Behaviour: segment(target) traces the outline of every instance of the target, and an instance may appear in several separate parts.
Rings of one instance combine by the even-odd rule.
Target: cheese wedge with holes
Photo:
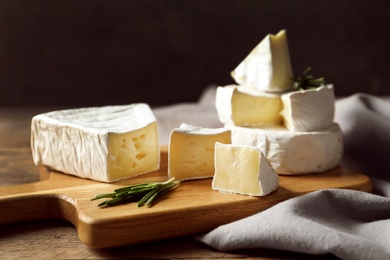
[[[242,194],[252,196],[265,196],[277,189],[279,183],[278,176],[273,169],[261,151],[261,150],[256,147],[243,145],[237,145],[216,143],[215,148],[215,174],[212,183],[212,189],[224,192]]]
[[[250,89],[240,86],[232,85],[222,87],[218,87],[216,91],[216,98],[215,102],[216,108],[220,122],[227,124],[238,126],[251,126],[249,127],[265,126],[282,125],[283,121],[280,114],[282,110],[283,106],[280,95],[266,93],[262,91],[254,89]]]
[[[214,175],[214,147],[216,142],[227,143],[231,143],[231,134],[230,130],[223,128],[207,128],[197,127],[186,124],[182,124],[179,128],[172,130],[169,140],[168,153],[168,172],[169,178],[173,177],[177,180],[189,180],[194,179],[209,178]]]
[[[293,132],[283,127],[263,128],[249,128],[225,125],[225,127],[232,131],[232,144],[237,145],[248,145],[258,147],[264,154],[277,174],[294,175],[321,172],[334,168],[339,164],[343,154],[343,141],[341,129],[337,123],[333,123],[330,127],[319,131],[305,132]]]
[[[74,109],[55,111],[38,115],[32,118],[31,141],[33,158],[35,165],[45,165],[58,171],[84,178],[105,182],[112,182],[158,170],[160,159],[160,148],[158,140],[158,125],[153,113],[147,104],[140,103],[131,105],[98,107]]]
[[[283,109],[281,113],[285,125],[288,130],[297,132],[308,131],[316,131],[330,127],[334,123],[335,105],[334,86],[329,84],[315,89],[296,91],[282,95]]]
[[[286,30],[281,30],[277,35],[268,34],[250,53],[232,72],[231,75],[237,84],[265,91],[274,92],[282,92],[294,88],[293,75],[289,51]]]

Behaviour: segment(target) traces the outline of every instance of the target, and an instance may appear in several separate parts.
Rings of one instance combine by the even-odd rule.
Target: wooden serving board
[[[183,182],[173,191],[161,198],[158,203],[151,207],[137,207],[135,203],[105,208],[101,208],[97,206],[102,200],[91,201],[97,194],[113,192],[116,188],[139,183],[155,181],[163,181],[167,179],[167,149],[162,147],[161,156],[161,167],[159,171],[111,184],[84,179],[49,170],[45,167],[40,168],[41,182],[9,187],[3,187],[0,191],[0,224],[47,219],[63,219],[69,221],[76,227],[80,240],[92,247],[101,248],[118,246],[188,235],[193,235],[208,231],[216,227],[251,215],[266,209],[284,200],[313,191],[326,188],[343,188],[371,192],[372,185],[370,179],[366,175],[348,170],[341,167],[322,173],[297,176],[280,176],[280,186],[276,191],[264,197],[254,197],[217,192],[211,189],[211,179],[195,180]]]

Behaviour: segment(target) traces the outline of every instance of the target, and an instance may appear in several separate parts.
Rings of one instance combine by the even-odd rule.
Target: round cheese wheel
[[[337,123],[335,123],[328,128],[319,131],[305,132],[292,132],[283,127],[263,128],[254,128],[225,125],[225,127],[231,130],[232,136],[232,144],[238,144],[256,146],[262,151],[272,166],[276,173],[286,175],[294,175],[321,172],[334,168],[339,164],[343,154],[343,142],[341,129]]]

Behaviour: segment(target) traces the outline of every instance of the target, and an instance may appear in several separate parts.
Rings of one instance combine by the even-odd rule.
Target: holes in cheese
[[[293,88],[293,75],[289,51],[286,30],[282,30],[275,35],[268,34],[250,53],[235,69],[231,74],[237,84],[243,85],[265,91],[276,92],[285,91]]]
[[[169,178],[173,177],[177,180],[187,180],[204,178],[208,178],[214,176],[214,146],[216,142],[227,143],[231,143],[231,135],[230,131],[224,128],[204,128],[192,126],[183,123],[180,127],[173,130],[170,135],[168,151],[168,172]]]
[[[251,127],[280,125],[283,123],[281,113],[283,106],[280,95],[271,94],[256,90],[233,85],[222,87],[218,87],[216,94],[216,107],[219,119],[222,123],[239,126],[246,126]]]
[[[333,85],[328,84],[315,89],[296,91],[282,95],[283,109],[281,113],[283,117],[284,125],[291,131],[315,131],[327,128],[333,124],[335,109],[335,97]]]
[[[212,183],[212,189],[224,192],[235,193],[253,196],[265,196],[277,189],[279,183],[277,175],[261,151],[261,150],[256,147],[243,145],[238,145],[215,143],[215,174]]]
[[[110,133],[108,137],[108,174],[110,179],[116,180],[126,178],[130,175],[134,176],[146,172],[157,170],[159,168],[155,168],[159,161],[159,149],[156,144],[157,130],[157,123],[154,122],[141,129],[126,133],[120,134],[114,133]],[[150,168],[152,164],[154,167]]]
[[[153,113],[148,105],[143,103],[120,106],[110,106],[63,110],[46,113],[35,116],[32,120],[32,129],[31,134],[33,158],[36,165],[45,165],[65,173],[104,182],[111,182],[154,171],[159,169],[160,154],[158,138],[158,125]]]

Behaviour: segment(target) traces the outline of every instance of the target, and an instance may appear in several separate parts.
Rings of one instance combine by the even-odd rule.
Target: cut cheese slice
[[[168,151],[168,172],[169,178],[173,177],[177,180],[187,180],[205,178],[211,178],[214,174],[214,147],[216,142],[227,143],[231,143],[231,134],[230,130],[223,128],[205,128],[197,127],[185,124],[181,124],[180,128],[173,129],[170,135]]]
[[[249,89],[244,87],[233,85],[228,85],[230,86],[218,87],[216,93],[216,99],[215,103],[219,119],[222,123],[239,126],[249,126],[253,127],[258,126],[265,126],[282,125],[282,118],[280,114],[283,108],[280,95],[266,93],[262,91],[254,89]]]
[[[334,123],[332,126],[323,130],[311,132],[292,132],[283,127],[277,127],[264,129],[239,127],[226,125],[225,127],[232,131],[232,144],[239,145],[248,145],[258,147],[264,154],[272,166],[276,173],[280,174],[291,175],[304,174],[318,172],[322,172],[333,168],[337,166],[342,158],[343,150],[343,145],[342,132],[338,124]]]
[[[289,51],[286,30],[282,30],[276,35],[268,34],[250,53],[235,69],[231,74],[237,84],[259,89],[264,91],[275,92],[285,91],[294,88],[293,79],[293,73],[291,64]]]
[[[277,189],[279,183],[277,175],[261,151],[257,147],[241,145],[236,145],[216,143],[215,148],[215,174],[212,183],[212,189],[224,192],[235,193],[253,196],[265,196]]]
[[[315,89],[296,91],[282,95],[283,109],[281,113],[285,126],[291,131],[315,131],[327,128],[333,125],[335,109],[335,97],[333,85],[328,84]]]
[[[111,106],[75,109],[55,111],[38,115],[32,118],[31,142],[34,164],[39,165],[45,165],[62,172],[84,178],[105,182],[112,182],[150,172],[159,170],[160,153],[158,139],[158,125],[153,113],[148,105],[143,103],[120,106]]]

